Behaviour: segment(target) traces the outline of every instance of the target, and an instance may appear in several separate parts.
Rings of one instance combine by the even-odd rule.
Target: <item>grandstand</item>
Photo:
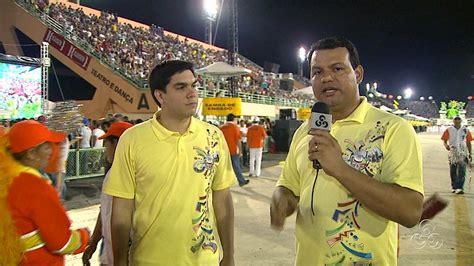
[[[466,118],[470,118],[473,119],[474,117],[474,100],[470,100],[467,104],[466,109]]]
[[[148,92],[146,79],[150,70],[157,62],[170,59],[180,59],[193,62],[199,68],[218,61],[227,61],[227,50],[213,46],[172,33],[154,25],[148,26],[107,13],[60,0],[18,0],[14,2],[20,6],[6,6],[2,14],[17,28],[37,43],[48,40],[59,53],[52,48],[52,55],[96,88],[109,87],[117,94],[111,96],[109,102],[104,101],[104,95],[95,95],[93,101],[94,110],[91,112],[104,114],[105,110],[98,110],[97,106],[108,106],[109,111],[130,113],[134,111],[147,114],[156,108],[149,108],[153,102]],[[241,55],[237,55],[235,63],[252,71],[251,75],[242,77],[238,82],[239,94],[246,94],[243,99],[253,99],[255,95],[274,98],[270,102],[284,102],[283,106],[308,106],[312,103],[306,99],[279,89],[278,80],[264,78],[263,68]],[[219,91],[226,90],[226,86],[215,88],[216,84],[212,81],[200,79],[202,87],[214,88]],[[62,50],[65,44],[74,48],[72,52]],[[42,25],[38,25],[38,18]],[[77,65],[83,68],[78,70]],[[70,63],[71,59],[76,65]],[[91,117],[96,117],[89,112]]]
[[[412,114],[423,117],[431,119],[434,118],[439,118],[439,109],[435,101],[430,101],[408,100],[400,100],[399,103],[399,109],[406,110],[410,110]]]

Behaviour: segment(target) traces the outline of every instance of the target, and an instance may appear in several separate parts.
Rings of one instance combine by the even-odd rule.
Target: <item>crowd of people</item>
[[[404,100],[399,102],[399,109],[404,110],[410,110],[412,114],[413,114],[426,118],[439,118],[439,108],[435,102],[433,101],[410,100]]]
[[[116,14],[101,12],[99,16],[86,14],[82,8],[75,9],[62,3],[49,3],[45,0],[30,0],[30,4],[34,5],[35,9],[48,15],[64,27],[66,36],[73,41],[85,41],[91,50],[104,61],[139,86],[145,85],[151,68],[159,62],[171,59],[178,59],[193,62],[196,68],[203,67],[219,61],[228,61],[228,50],[206,48],[198,42],[185,38],[182,42],[177,35],[165,34],[162,28],[152,25],[148,28],[135,27],[127,23],[119,23]],[[237,53],[235,57],[235,65],[247,68],[253,72],[249,75],[238,78],[237,87],[239,92],[268,96],[274,99],[291,99],[297,101],[305,98],[287,91],[280,90],[279,80],[264,78],[263,68]],[[200,84],[204,86],[209,84]]]

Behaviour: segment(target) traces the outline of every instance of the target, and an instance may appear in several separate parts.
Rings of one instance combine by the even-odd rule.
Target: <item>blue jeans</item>
[[[236,155],[231,155],[231,158],[233,169],[239,183],[239,185],[243,185],[245,182],[246,181],[242,174],[241,168],[240,165],[240,157],[237,153]]]
[[[464,184],[465,180],[466,168],[466,163],[462,162],[459,162],[454,164],[450,164],[450,172],[452,189],[463,189]]]

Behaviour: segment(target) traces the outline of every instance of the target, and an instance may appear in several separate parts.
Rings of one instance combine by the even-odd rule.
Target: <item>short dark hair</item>
[[[320,40],[312,44],[307,56],[309,67],[311,70],[311,59],[314,52],[320,50],[326,50],[338,48],[346,48],[349,53],[349,58],[352,68],[355,69],[360,63],[359,57],[357,49],[353,43],[349,40],[343,37],[329,37]]]
[[[235,117],[235,115],[231,113],[227,115],[226,120],[227,121],[234,121]]]
[[[156,90],[160,90],[166,93],[166,87],[170,81],[172,76],[177,73],[180,73],[184,71],[189,70],[194,74],[194,70],[193,63],[185,61],[179,60],[170,60],[162,62],[156,65],[150,73],[149,78],[149,85],[151,92],[153,98],[159,107],[161,107],[161,105],[156,97],[155,98],[154,91]]]

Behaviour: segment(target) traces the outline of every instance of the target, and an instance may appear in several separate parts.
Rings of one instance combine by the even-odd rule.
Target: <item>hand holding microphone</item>
[[[332,117],[329,113],[329,107],[323,102],[316,102],[313,106],[311,111],[310,126],[310,130],[309,134],[314,135],[316,132],[316,130],[324,130],[328,132],[330,131],[332,122]],[[309,149],[309,154],[314,153],[319,151],[319,143],[315,142],[310,142]],[[313,169],[322,169],[321,165],[318,160],[313,160]]]
[[[336,172],[342,169],[343,166],[347,166],[343,160],[341,149],[336,139],[329,134],[332,123],[332,117],[326,104],[322,102],[318,102],[313,105],[310,123],[310,130],[308,134],[313,136],[309,143],[308,148],[309,160],[313,161],[313,169],[321,169],[323,168],[327,175],[335,176]]]

